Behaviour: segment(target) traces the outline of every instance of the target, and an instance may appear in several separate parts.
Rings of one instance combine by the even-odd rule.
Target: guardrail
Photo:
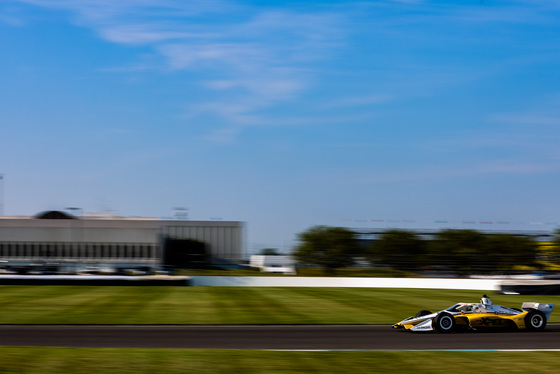
[[[191,276],[190,286],[203,286],[238,287],[242,286],[253,287],[353,287],[386,288],[420,288],[443,289],[486,290],[492,290],[499,291],[502,281],[498,279],[461,279],[439,278],[355,278],[333,277],[243,277],[218,276]]]

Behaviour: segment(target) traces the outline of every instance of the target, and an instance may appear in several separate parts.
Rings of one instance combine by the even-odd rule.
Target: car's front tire
[[[432,312],[427,310],[422,310],[417,313],[416,314],[415,316],[416,318],[425,316],[426,315],[432,314]]]
[[[448,333],[452,332],[455,328],[456,323],[455,319],[452,314],[445,312],[441,312],[434,320],[434,327],[437,332],[442,333]]]
[[[525,317],[525,326],[528,331],[541,331],[545,328],[547,323],[545,314],[538,310],[533,310],[528,312],[528,313]]]

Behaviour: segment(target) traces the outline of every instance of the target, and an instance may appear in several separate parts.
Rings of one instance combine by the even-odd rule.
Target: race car
[[[506,328],[531,331],[542,331],[546,326],[555,305],[532,302],[523,302],[521,309],[505,307],[493,304],[487,295],[483,295],[480,303],[459,303],[441,311],[433,313],[426,310],[421,310],[417,314],[393,325],[393,328],[419,332],[435,331],[441,333],[448,333],[459,330],[470,330],[475,331],[485,329],[491,329]]]

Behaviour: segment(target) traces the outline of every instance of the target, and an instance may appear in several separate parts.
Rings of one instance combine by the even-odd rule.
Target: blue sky
[[[111,210],[122,216],[173,217],[173,207],[188,207],[189,218],[247,221],[246,245],[249,252],[272,246],[288,252],[298,233],[316,224],[350,227],[517,229],[554,230],[559,226],[560,193],[560,3],[553,1],[511,0],[433,1],[423,0],[334,1],[126,0],[1,0],[0,7],[0,172],[3,176],[3,214],[26,215],[45,210],[79,207],[88,212]]]

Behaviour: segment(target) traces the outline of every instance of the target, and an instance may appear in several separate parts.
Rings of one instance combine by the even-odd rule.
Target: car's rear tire
[[[451,314],[446,312],[442,312],[435,318],[433,323],[434,325],[435,330],[440,333],[448,333],[452,332],[455,328],[456,323],[455,318]]]
[[[543,331],[546,326],[547,322],[546,317],[544,313],[538,310],[533,310],[528,312],[528,313],[525,317],[525,326],[528,331]]]
[[[415,316],[416,318],[425,316],[426,315],[432,314],[432,312],[427,310],[422,310],[417,313],[416,314]]]

